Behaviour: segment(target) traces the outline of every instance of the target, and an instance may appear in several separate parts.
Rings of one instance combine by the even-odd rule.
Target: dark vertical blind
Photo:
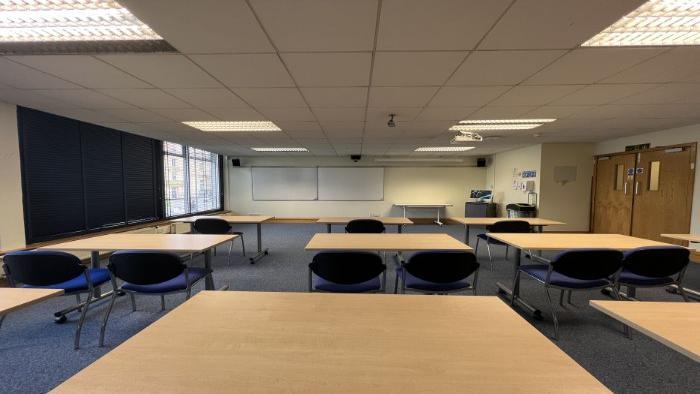
[[[20,136],[26,233],[28,243],[43,241],[68,235],[84,233],[109,227],[156,219],[163,217],[159,208],[159,185],[162,178],[159,168],[159,141],[18,106],[18,127]]]

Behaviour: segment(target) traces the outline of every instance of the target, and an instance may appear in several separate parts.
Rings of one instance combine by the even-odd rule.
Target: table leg
[[[262,225],[261,223],[257,223],[257,254],[254,256],[250,258],[250,264],[254,264],[255,263],[261,259],[266,255],[269,253],[267,249],[263,249],[262,246]],[[330,223],[329,226],[330,228]]]
[[[398,233],[402,233],[403,229],[403,225],[402,224],[398,224],[397,227],[397,231]]]
[[[100,268],[100,258],[99,251],[91,251],[91,268],[95,269]],[[101,289],[99,286],[95,286],[93,292],[93,296],[97,298],[99,298],[101,294]]]
[[[406,215],[406,206],[403,206],[403,216],[405,219]]]
[[[514,289],[510,289],[505,285],[499,282],[497,282],[498,291],[499,295],[506,297],[509,303],[512,295],[514,294],[514,300],[517,305],[525,309],[532,314],[534,318],[541,320],[542,316],[541,311],[529,304],[519,297],[519,284],[513,283]],[[520,265],[522,254],[522,250],[518,248],[515,248],[514,267],[514,278]]]
[[[213,279],[213,274],[211,265],[212,257],[212,249],[207,249],[204,253],[204,265],[206,269],[212,273],[212,274],[205,276],[205,290],[215,290],[215,287]]]
[[[329,222],[327,225],[327,232],[330,233],[332,232],[332,226]]]
[[[470,233],[470,226],[467,224],[465,224],[465,244],[469,245]]]
[[[440,207],[438,207],[437,210],[437,217],[436,224],[437,224],[441,226],[444,224],[440,221]]]

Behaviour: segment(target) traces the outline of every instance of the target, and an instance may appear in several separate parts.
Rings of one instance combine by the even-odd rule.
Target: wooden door
[[[638,159],[634,190],[634,202],[632,226],[632,235],[638,237],[666,242],[673,242],[659,236],[663,233],[688,233],[690,229],[691,212],[694,180],[695,145],[684,146],[641,152]]]
[[[614,233],[629,235],[631,231],[632,220],[633,198],[632,190],[634,179],[633,173],[636,159],[636,153],[624,154],[598,157],[596,161],[592,229],[593,233]]]

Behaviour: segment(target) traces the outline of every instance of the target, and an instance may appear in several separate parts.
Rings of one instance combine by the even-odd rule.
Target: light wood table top
[[[700,304],[693,302],[638,302],[616,301],[601,301],[591,300],[590,305],[596,309],[625,324],[645,334],[671,348],[689,357],[695,361],[700,363],[700,335],[698,331],[700,326]]]
[[[198,219],[205,219],[209,218],[220,219],[224,220],[229,223],[246,224],[256,224],[265,222],[270,220],[274,218],[273,216],[251,215],[201,215],[197,216],[193,216],[182,218],[172,220],[176,222],[191,223],[195,222]]]
[[[575,249],[604,248],[622,250],[626,250],[650,246],[672,246],[672,245],[660,242],[628,236],[616,234],[565,233],[489,233],[489,237],[493,238],[520,249],[541,250],[560,250]]]
[[[360,250],[383,251],[414,251],[437,250],[453,250],[472,251],[471,247],[446,234],[434,233],[427,234],[419,233],[387,233],[375,234],[343,233],[316,233],[306,246],[305,250]]]
[[[236,292],[203,292],[199,293],[56,388],[55,392],[125,392],[254,392],[258,393],[305,392],[363,393],[370,392],[543,392],[609,392],[602,384],[497,297],[344,294]]]
[[[381,221],[385,225],[410,225],[414,223],[410,219],[403,217],[322,217],[317,220],[317,223],[326,224],[347,224],[349,221],[359,219],[369,219]]]
[[[22,288],[0,288],[0,315],[3,315],[13,311],[42,301],[46,299],[60,295],[65,292],[61,289],[44,289]]]
[[[40,248],[41,249],[83,251],[108,251],[129,249],[134,250],[156,250],[178,252],[200,252],[230,241],[239,236],[230,234],[224,235],[190,234],[151,234],[117,233],[60,243]]]
[[[700,234],[661,234],[662,237],[678,240],[700,243]]]
[[[473,225],[477,226],[482,225],[486,226],[495,224],[496,222],[508,220],[519,220],[528,222],[530,225],[535,226],[564,225],[566,223],[542,218],[517,218],[495,217],[449,217],[445,219],[448,219],[464,225]]]

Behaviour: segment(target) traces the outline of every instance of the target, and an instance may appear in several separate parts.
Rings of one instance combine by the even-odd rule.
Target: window
[[[203,150],[165,141],[163,145],[164,157],[164,182],[165,216],[170,217],[221,209],[220,164],[220,159],[219,155]]]

